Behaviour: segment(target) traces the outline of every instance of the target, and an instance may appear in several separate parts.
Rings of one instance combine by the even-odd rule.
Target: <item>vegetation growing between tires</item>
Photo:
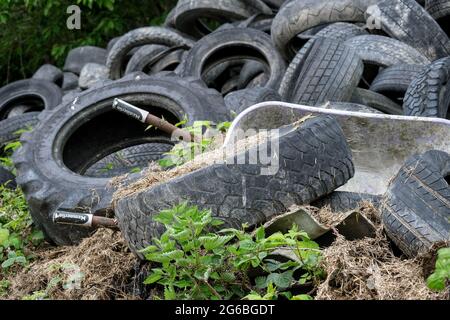
[[[162,289],[164,299],[254,299],[271,300],[283,297],[290,299],[312,299],[308,294],[296,294],[291,291],[293,287],[318,282],[324,275],[319,266],[321,255],[318,244],[313,241],[295,226],[285,234],[278,232],[267,236],[264,229],[260,227],[252,233],[234,229],[217,229],[223,222],[212,217],[210,210],[201,210],[184,203],[162,212],[154,218],[166,227],[166,232],[158,239],[154,239],[154,244],[142,250],[147,260],[152,262],[154,267],[145,281],[146,284],[158,284]],[[273,257],[281,248],[294,256],[282,263]],[[259,274],[253,278],[249,274]]]

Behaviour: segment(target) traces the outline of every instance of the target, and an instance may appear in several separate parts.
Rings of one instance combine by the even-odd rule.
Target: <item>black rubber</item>
[[[78,79],[79,79],[78,75],[75,74],[71,72],[64,72],[63,77],[62,89],[66,92],[67,91],[69,91],[74,90],[78,88]]]
[[[341,43],[330,39],[322,38],[316,38],[304,60],[303,66],[291,90],[287,90],[287,95],[283,96],[283,100],[293,103],[303,104],[312,106],[330,101],[349,101],[353,92],[360,81],[364,68],[361,60],[354,51]]]
[[[426,66],[421,65],[399,64],[385,69],[380,72],[374,80],[371,85],[370,90],[382,94],[387,97],[391,99],[396,100],[403,101],[406,91],[407,93],[408,88],[412,82],[416,77]]]
[[[107,50],[102,48],[91,46],[83,46],[72,49],[68,54],[66,58],[63,70],[67,72],[71,72],[79,75],[84,65],[88,63],[95,63],[103,65],[106,63]]]
[[[225,102],[228,108],[234,112],[234,113],[239,114],[246,109],[254,105],[262,102],[271,101],[281,101],[281,98],[277,92],[271,89],[267,88],[259,87],[254,87],[256,88],[245,89],[232,92],[225,96]]]
[[[184,46],[191,47],[194,42],[184,35],[175,30],[158,27],[143,27],[131,31],[122,36],[109,51],[106,64],[109,69],[109,77],[112,79],[119,79],[125,72],[126,64],[125,62],[127,54],[133,49],[145,45],[155,44],[156,45],[163,45],[171,47],[174,46]]]
[[[111,105],[114,98],[119,97],[173,123],[177,123],[186,117],[191,125],[196,120],[226,121],[230,119],[222,97],[214,90],[209,90],[200,82],[193,79],[182,79],[175,76],[142,77],[138,80],[131,74],[118,81],[110,82],[98,88],[92,88],[79,95],[77,99],[68,102],[52,112],[44,111],[40,116],[40,125],[30,134],[26,133],[21,136],[22,147],[14,153],[13,159],[17,170],[17,181],[27,198],[33,219],[53,242],[61,245],[75,243],[92,231],[77,227],[56,225],[52,223],[52,214],[58,207],[70,210],[83,208],[94,213],[101,213],[109,210],[113,189],[108,180],[83,176],[84,172],[95,163],[110,154],[134,145],[154,142],[155,137],[163,135],[159,130],[152,129],[145,131],[147,126],[116,111],[112,110]]]
[[[382,28],[388,35],[401,41],[415,48],[426,56],[432,61],[445,57],[450,55],[450,39],[433,18],[429,15],[427,11],[414,0],[384,0],[377,4],[379,10],[381,14],[379,18]]]
[[[20,131],[25,130],[29,131],[35,127],[39,122],[38,118],[39,112],[30,112],[22,115],[0,121],[0,156],[2,153],[3,147],[8,144],[15,141],[19,140],[20,136]]]
[[[295,45],[296,36],[307,30],[320,25],[336,22],[366,22],[365,13],[368,7],[378,2],[380,0],[293,0],[284,5],[277,14],[273,22],[271,32],[273,41],[278,50],[289,60],[293,58],[298,49]]]
[[[243,223],[247,223],[250,227],[260,225],[275,215],[287,211],[291,205],[308,204],[332,192],[353,176],[354,170],[351,154],[341,128],[333,117],[326,116],[313,118],[297,126],[282,129],[280,133],[279,146],[279,171],[273,175],[261,175],[262,164],[214,164],[154,186],[130,196],[122,198],[115,202],[114,207],[120,228],[132,251],[142,258],[138,250],[145,248],[151,242],[152,238],[160,236],[163,231],[163,226],[152,219],[159,212],[185,201],[202,209],[210,209],[213,216],[224,221],[226,226],[240,228]],[[252,152],[258,146],[252,146],[245,153]]]
[[[281,96],[285,99],[289,96],[295,85],[297,79],[304,65],[305,60],[309,53],[314,43],[317,38],[328,38],[337,41],[343,42],[350,38],[360,35],[367,34],[365,30],[353,24],[339,22],[327,26],[309,38],[309,39],[299,52],[295,56],[286,70],[285,74],[278,90]]]
[[[418,254],[428,251],[435,242],[450,241],[450,155],[440,151],[430,151],[423,154],[410,157],[391,183],[385,195],[382,210],[383,223],[387,234],[407,256],[414,257]]]
[[[198,0],[194,1],[186,0],[179,0],[176,7],[170,12],[165,21],[165,26],[179,30],[196,38],[199,39],[213,31],[201,19],[210,19],[218,21],[221,23],[243,20],[257,13],[261,13],[261,9],[254,6],[241,0]]]
[[[380,206],[382,197],[370,194],[355,193],[351,192],[345,192],[337,191],[332,193],[332,194],[312,203],[310,205],[319,208],[329,206],[333,213],[344,213],[349,211],[358,209],[362,203],[366,202],[370,202],[377,208]]]
[[[426,67],[423,71],[419,73],[410,85],[406,93],[403,106],[404,114],[408,116],[435,117],[446,118],[450,103],[450,56],[436,61]]]
[[[351,98],[351,102],[364,105],[375,109],[387,114],[396,115],[402,115],[403,113],[402,106],[398,104],[390,99],[378,93],[372,91],[359,88],[356,88]]]
[[[144,45],[136,51],[128,62],[125,72],[126,74],[137,71],[141,71],[145,72],[144,70],[148,64],[154,61],[155,56],[160,54],[168,48],[167,46],[159,45]]]
[[[446,33],[450,37],[450,0],[427,0],[426,3],[425,8],[427,11],[436,21]]]
[[[25,80],[21,80],[8,84],[0,89],[0,120],[7,118],[10,111],[16,106],[32,106],[31,111],[40,111],[44,109],[52,109],[59,105],[62,99],[62,90],[55,84],[49,81],[34,79],[27,79]]]
[[[189,52],[186,58],[177,70],[182,76],[192,76],[201,79],[203,75],[216,66],[229,61],[257,60],[265,65],[269,71],[270,77],[265,86],[274,89],[278,88],[286,67],[284,60],[274,47],[269,36],[261,31],[249,28],[235,28],[216,31],[206,36],[197,42]]]
[[[265,65],[257,61],[249,61],[245,63],[240,71],[238,88],[243,89],[248,88],[249,84],[257,77],[267,72]]]
[[[54,83],[61,87],[63,82],[63,72],[58,68],[53,65],[49,64],[44,64],[33,74],[32,78],[35,79],[39,79],[49,81]]]
[[[134,170],[140,171],[148,167],[151,162],[154,162],[162,158],[163,154],[168,152],[173,148],[174,144],[171,140],[163,136],[154,138],[155,142],[129,147],[107,156],[88,168],[84,174],[85,176],[101,178],[105,178],[114,177],[130,173]]]
[[[430,63],[429,59],[412,47],[395,39],[383,36],[375,35],[363,35],[361,36],[357,36],[347,40],[344,44],[352,48],[361,58],[366,63],[367,63],[383,67],[387,67],[398,64],[422,64],[424,65]]]
[[[17,188],[17,184],[16,183],[14,174],[5,168],[1,166],[0,167],[0,185],[1,185],[9,189],[13,189],[13,190]]]

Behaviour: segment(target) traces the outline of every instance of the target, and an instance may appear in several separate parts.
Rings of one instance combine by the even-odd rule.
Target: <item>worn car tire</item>
[[[106,63],[106,59],[107,53],[106,49],[101,48],[93,46],[82,46],[70,50],[66,58],[63,70],[67,72],[71,72],[77,75],[79,75],[84,65],[88,63],[95,63],[103,65]]]
[[[305,60],[309,53],[312,46],[317,38],[326,38],[338,41],[343,42],[352,37],[360,35],[367,34],[365,30],[355,25],[348,23],[340,23],[334,23],[322,29],[317,33],[309,38],[309,39],[299,52],[294,57],[287,68],[278,91],[283,99],[287,99],[294,87],[297,79],[304,65]]]
[[[26,79],[17,81],[0,88],[0,120],[7,118],[10,111],[16,106],[23,106],[21,105],[32,106],[32,111],[39,111],[45,109],[50,109],[54,108],[60,104],[62,99],[62,90],[55,84],[48,81],[36,79]]]
[[[402,115],[403,111],[402,106],[396,103],[390,99],[381,94],[369,90],[358,88],[356,88],[351,98],[351,102],[371,107],[382,112],[386,114],[397,115]]]
[[[225,102],[228,108],[235,113],[239,114],[248,108],[254,105],[262,102],[271,101],[281,101],[281,98],[277,92],[269,88],[260,87],[251,88],[235,91],[225,96]]]
[[[126,55],[134,48],[145,45],[155,44],[169,46],[169,47],[176,46],[184,46],[191,47],[194,42],[190,39],[175,30],[158,27],[143,27],[131,31],[122,36],[114,45],[108,53],[106,64],[109,70],[109,77],[112,79],[119,79],[124,73],[126,66],[124,63]]]
[[[423,71],[419,73],[410,85],[406,93],[403,106],[404,114],[408,116],[437,117],[446,118],[450,103],[450,56],[436,61],[426,67]]]
[[[79,78],[78,75],[75,74],[71,72],[65,72],[63,73],[63,77],[62,90],[65,92],[70,91],[78,89],[78,82]]]
[[[288,102],[308,105],[312,106],[330,101],[349,101],[362,76],[364,68],[361,60],[352,49],[337,41],[323,38],[316,38],[305,60],[298,77],[292,87],[283,98]]]
[[[138,252],[149,244],[153,238],[161,235],[164,227],[153,220],[153,216],[161,211],[185,201],[202,209],[210,209],[213,216],[224,221],[226,226],[240,228],[244,222],[253,227],[263,223],[275,215],[287,211],[291,205],[308,204],[317,199],[330,193],[354,175],[354,169],[350,152],[341,128],[333,117],[325,116],[310,119],[299,125],[282,129],[279,140],[279,171],[274,175],[261,175],[262,164],[213,164],[149,188],[121,198],[115,201],[114,207],[120,228],[132,251],[142,258],[142,254]],[[257,147],[251,146],[246,155]]]
[[[333,213],[344,213],[353,210],[358,209],[363,202],[368,202],[372,203],[375,207],[379,207],[381,202],[381,196],[371,195],[373,194],[367,194],[348,192],[337,191],[315,202],[310,205],[318,208],[322,208],[328,206]]]
[[[411,46],[392,38],[376,35],[363,35],[351,38],[344,42],[344,44],[352,48],[360,56],[364,63],[372,64],[383,67],[387,67],[399,64],[429,64],[430,60]]]
[[[436,22],[423,7],[413,0],[384,0],[377,4],[381,14],[379,18],[382,28],[388,35],[401,41],[415,48],[426,56],[432,61],[445,57],[450,55],[450,39]]]
[[[382,208],[382,220],[387,234],[407,256],[412,257],[428,251],[435,242],[450,241],[450,155],[440,151],[430,151],[423,154],[414,156],[409,159],[392,181],[385,195]]]
[[[224,22],[230,22],[243,20],[255,14],[260,13],[259,9],[240,0],[199,0],[195,1],[183,0],[179,0],[176,7],[168,14],[165,22],[165,26],[179,30],[196,38],[199,39],[212,32],[201,20],[203,18],[215,19]]]
[[[416,77],[426,66],[421,65],[399,64],[385,69],[380,72],[374,80],[371,85],[370,90],[381,94],[394,100],[403,100],[404,96],[407,91],[409,86]]]
[[[154,63],[155,56],[159,55],[163,52],[169,48],[167,46],[161,45],[149,44],[151,45],[146,45],[142,46],[136,51],[128,62],[125,72],[126,75],[132,72],[141,71],[147,73],[143,70],[147,67],[147,65],[153,62]]]
[[[279,85],[284,73],[286,66],[284,61],[273,45],[270,36],[261,31],[249,28],[234,28],[214,32],[198,41],[189,52],[186,58],[177,70],[178,73],[183,76],[191,76],[201,79],[203,75],[216,66],[227,61],[257,60],[265,65],[269,71],[270,75],[268,82],[265,85],[266,87],[276,89]]]
[[[307,30],[320,25],[336,22],[366,22],[365,13],[368,7],[378,2],[378,0],[305,0],[292,0],[282,7],[275,17],[272,26],[271,32],[273,41],[278,50],[289,60],[294,56],[297,50],[294,41],[297,35]]]
[[[17,182],[22,188],[27,199],[33,219],[54,243],[62,245],[76,243],[93,230],[78,227],[55,225],[52,221],[52,214],[59,208],[70,210],[82,208],[93,213],[102,213],[109,210],[113,187],[108,187],[109,179],[94,178],[83,176],[87,169],[107,155],[128,147],[149,142],[156,136],[164,135],[158,130],[145,131],[146,125],[111,109],[113,98],[120,97],[133,104],[146,108],[157,116],[163,116],[168,121],[176,123],[187,117],[190,125],[197,120],[225,121],[230,119],[222,97],[214,90],[209,90],[200,82],[190,79],[182,79],[175,76],[141,77],[137,80],[129,75],[132,79],[124,79],[107,83],[99,88],[92,88],[82,93],[74,100],[53,111],[44,111],[40,116],[40,122],[31,135],[26,133],[21,136],[22,147],[16,151],[13,158],[17,171]]]
[[[61,70],[55,66],[50,64],[44,64],[34,73],[32,77],[33,79],[37,79],[49,81],[54,83],[61,87],[63,82],[63,74],[62,70]]]
[[[97,162],[86,170],[84,174],[86,176],[100,178],[107,178],[120,176],[131,172],[135,169],[141,170],[149,166],[149,163],[154,162],[162,158],[163,154],[168,152],[173,148],[174,144],[169,138],[163,136],[152,138],[153,142],[129,147],[109,155]]]

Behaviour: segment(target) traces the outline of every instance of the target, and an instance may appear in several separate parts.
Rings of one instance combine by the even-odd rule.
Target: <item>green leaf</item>
[[[313,300],[313,298],[309,295],[301,294],[303,295],[298,295],[294,296],[291,298],[289,299],[292,300],[300,300],[304,301]]]
[[[265,231],[263,226],[260,227],[256,230],[255,237],[257,241],[259,241],[265,238]]]
[[[447,281],[446,274],[443,272],[436,272],[434,273],[428,277],[427,282],[428,287],[433,290],[437,291],[441,291],[445,289],[446,285],[446,279]]]
[[[3,246],[4,242],[8,240],[10,234],[8,229],[0,229],[0,246]]]
[[[3,262],[1,266],[2,266],[2,268],[6,269],[13,265],[15,263],[15,259],[17,258],[14,257],[12,258],[10,258]]]
[[[164,296],[165,300],[175,300],[176,298],[176,293],[173,287],[171,286],[166,286],[164,290]]]
[[[145,279],[144,284],[148,285],[151,284],[155,283],[160,280],[163,276],[161,273],[152,273]]]

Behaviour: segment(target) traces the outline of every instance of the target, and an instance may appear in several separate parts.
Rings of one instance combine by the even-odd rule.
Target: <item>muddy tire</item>
[[[15,106],[24,106],[22,105],[33,107],[28,111],[40,111],[44,109],[50,109],[54,108],[60,104],[62,100],[62,90],[55,84],[49,81],[34,79],[27,79],[25,80],[21,80],[8,84],[0,89],[0,120],[7,118],[9,113],[13,110]]]
[[[422,65],[399,64],[385,69],[380,72],[374,80],[371,85],[370,90],[384,95],[392,99],[397,100],[403,100],[404,96],[412,82],[417,76],[426,67]]]
[[[106,49],[101,48],[92,46],[83,46],[72,49],[68,54],[66,58],[63,70],[67,72],[71,72],[77,75],[79,75],[84,65],[88,63],[95,63],[105,65],[107,53]]]
[[[193,44],[193,40],[189,39],[178,32],[179,31],[158,27],[143,27],[131,31],[122,36],[114,45],[109,52],[108,55],[106,64],[109,70],[109,75],[110,79],[119,79],[124,73],[126,68],[125,61],[126,56],[131,50],[140,46],[153,44],[158,45],[163,45],[171,47],[174,46],[184,46],[191,47]]]
[[[425,252],[436,242],[449,241],[450,237],[450,154],[438,151],[430,151],[420,155],[414,156],[409,159],[391,183],[385,195],[382,210],[382,219],[387,234],[407,256],[414,257],[418,254]]]
[[[254,105],[262,102],[271,101],[281,101],[281,98],[277,92],[271,89],[267,88],[259,87],[255,87],[257,88],[246,89],[235,91],[225,96],[225,102],[228,108],[235,113],[239,114],[248,108]]]
[[[358,209],[362,203],[367,202],[372,203],[375,207],[379,207],[381,201],[381,197],[376,195],[346,192],[337,191],[332,193],[332,194],[312,203],[311,202],[311,206],[321,208],[329,206],[333,213],[344,213],[349,211]]]
[[[378,1],[374,0],[360,0],[356,1],[352,0],[306,0],[295,0],[289,2],[281,8],[275,17],[272,26],[271,32],[273,41],[278,50],[289,60],[294,56],[297,50],[294,41],[297,35],[307,30],[320,25],[336,22],[365,22],[365,13],[368,7]]]
[[[348,180],[354,173],[351,154],[341,129],[334,118],[326,116],[310,119],[297,128],[285,128],[279,138],[279,171],[274,175],[261,175],[262,164],[244,164],[240,165],[228,164],[214,164],[181,176],[117,200],[115,204],[115,210],[119,225],[132,251],[142,258],[138,251],[149,245],[152,238],[160,236],[163,231],[163,226],[153,220],[153,216],[161,211],[185,201],[202,209],[210,209],[213,216],[224,221],[226,226],[240,228],[243,223],[247,223],[250,227],[260,225],[275,215],[286,211],[294,204],[308,204],[330,193]],[[253,146],[247,152],[253,152]]]
[[[404,114],[408,116],[435,117],[446,118],[450,103],[450,57],[434,61],[421,72],[417,76],[410,85],[406,93],[403,106]]]
[[[381,14],[380,19],[382,30],[390,36],[399,40],[415,48],[422,53],[432,61],[445,57],[450,55],[450,39],[441,28],[438,24],[429,14],[429,13],[414,0],[384,0],[377,4]]]
[[[174,124],[187,117],[191,123],[197,120],[203,120],[207,117],[213,121],[221,121],[230,120],[221,95],[214,90],[210,90],[192,79],[181,79],[175,76],[143,78],[139,80],[122,80],[111,82],[97,89],[92,88],[79,95],[76,101],[70,101],[57,110],[41,113],[40,123],[31,134],[26,133],[21,136],[22,148],[16,151],[13,158],[17,171],[17,183],[21,186],[28,201],[31,215],[36,223],[54,243],[61,245],[76,243],[92,231],[71,226],[54,225],[52,221],[52,214],[59,208],[70,210],[82,208],[93,213],[101,213],[108,212],[114,188],[109,186],[109,179],[95,178],[83,176],[87,169],[106,156],[122,149],[140,144],[151,143],[155,136],[167,136],[158,130],[145,131],[146,126],[110,108],[114,98],[120,97],[149,111],[156,116],[162,116]]]
[[[349,101],[353,92],[360,81],[363,71],[363,63],[353,50],[337,41],[323,38],[317,38],[312,45],[294,85],[291,90],[287,90],[287,94],[282,98],[289,102],[314,106],[329,101]]]
[[[284,60],[274,47],[269,36],[263,32],[254,29],[246,28],[234,28],[217,31],[203,38],[197,42],[189,52],[186,58],[177,71],[183,76],[190,76],[201,79],[203,75],[216,66],[229,61],[257,60],[266,66],[269,71],[270,77],[265,87],[277,89],[283,76],[286,66]]]
[[[368,90],[357,88],[353,93],[351,100],[351,102],[368,106],[380,111],[386,114],[397,115],[402,115],[403,113],[402,106],[401,106],[390,99],[378,93]]]
[[[383,67],[387,67],[399,64],[421,64],[425,65],[430,63],[429,59],[412,47],[395,39],[387,37],[375,35],[366,35],[354,37],[344,42],[344,44],[352,48],[360,57],[363,61],[365,63],[371,64]]]
[[[252,6],[240,0],[200,0],[194,1],[184,0],[180,0],[175,8],[168,15],[165,22],[165,26],[179,30],[198,39],[212,32],[201,20],[203,18],[207,18],[217,20],[223,23],[243,20],[255,14],[260,13],[259,9]]]

